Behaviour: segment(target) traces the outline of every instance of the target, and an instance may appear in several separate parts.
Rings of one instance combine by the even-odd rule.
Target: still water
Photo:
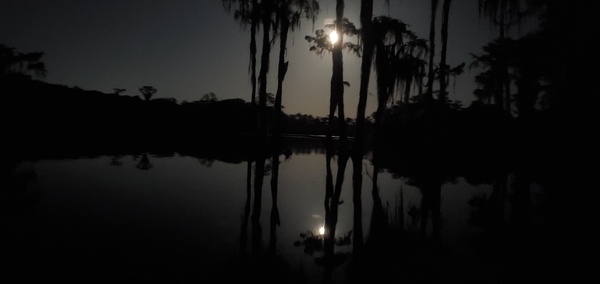
[[[232,277],[264,277],[284,282],[319,283],[323,281],[323,268],[315,261],[324,254],[317,249],[311,253],[297,242],[304,240],[300,234],[320,236],[319,230],[325,223],[326,156],[322,150],[291,149],[291,156],[280,155],[276,202],[279,219],[277,226],[271,226],[274,208],[270,182],[272,177],[271,160],[266,161],[259,213],[255,204],[255,164],[251,164],[250,177],[247,162],[226,162],[177,154],[164,156],[148,153],[141,155],[103,156],[88,158],[24,161],[17,165],[12,174],[19,189],[8,196],[2,214],[3,253],[12,263],[5,271],[21,280],[38,279],[121,281],[130,280],[180,282],[221,282]],[[482,228],[468,224],[474,209],[468,202],[476,196],[488,198],[494,189],[491,184],[472,185],[460,176],[441,185],[440,211],[441,219],[440,238],[435,241],[430,240],[432,222],[428,221],[424,238],[409,245],[426,247],[421,250],[411,250],[407,262],[433,264],[443,272],[457,275],[501,273],[505,267],[489,258],[483,257],[476,247],[482,236]],[[390,173],[384,169],[378,174],[379,195],[390,227],[402,226],[407,234],[419,235],[422,224],[418,212],[423,200],[423,192],[406,178]],[[341,238],[354,230],[354,214],[351,161],[348,161],[341,195],[336,235]],[[368,154],[363,161],[362,210],[362,229],[365,241],[369,240],[374,208],[373,185],[373,168]],[[415,282],[434,282],[437,276],[407,267],[379,267],[404,276],[390,281],[411,279]],[[334,268],[332,282],[342,283],[351,281],[347,261]],[[274,256],[278,264],[260,264],[252,256]],[[352,252],[353,244],[335,246],[336,253]],[[258,217],[260,228],[251,222],[248,214]],[[432,254],[430,247],[435,245],[437,253]],[[249,197],[248,180],[251,185]]]

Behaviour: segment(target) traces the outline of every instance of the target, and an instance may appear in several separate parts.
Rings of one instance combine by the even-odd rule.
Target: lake
[[[239,157],[227,159],[211,156],[211,149],[205,149],[204,155],[145,151],[88,157],[24,160],[12,166],[8,185],[13,186],[3,195],[2,228],[2,255],[11,264],[4,267],[3,277],[15,277],[21,281],[54,279],[63,281],[108,282],[142,281],[215,283],[237,279],[254,279],[265,282],[284,283],[322,283],[324,276],[322,238],[320,230],[325,224],[326,153],[318,142],[292,144],[286,153],[279,156],[275,200],[272,189],[273,159],[266,159],[261,189],[257,190],[256,164]],[[507,173],[495,182],[472,183],[460,175],[437,182],[438,191],[429,191],[427,177],[408,177],[383,168],[376,175],[378,188],[373,195],[374,170],[370,152],[363,160],[359,221],[355,216],[352,160],[348,160],[340,198],[335,236],[341,239],[334,249],[340,260],[331,273],[331,283],[388,282],[406,281],[419,283],[436,282],[451,279],[467,282],[506,282],[521,278],[524,272],[536,279],[542,268],[534,263],[545,249],[528,242],[547,228],[545,186],[528,180],[524,194],[515,173]],[[365,240],[360,258],[353,255],[357,225]],[[333,177],[337,175],[337,158],[332,163]],[[527,200],[527,207],[514,200]]]

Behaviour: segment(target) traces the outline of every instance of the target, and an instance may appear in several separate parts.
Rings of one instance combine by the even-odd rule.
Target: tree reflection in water
[[[337,234],[322,235],[316,230],[304,231],[302,220],[289,220],[299,213],[309,216],[316,212],[301,211],[307,202],[322,211],[322,189],[315,190],[316,194],[304,191],[306,183],[295,180],[323,176],[329,171],[331,182],[337,178],[336,166],[343,166],[337,157],[331,161],[331,170],[321,167],[315,175],[307,170],[308,161],[322,163],[322,154],[303,155],[287,160],[275,151],[261,155],[249,154],[226,158],[236,162],[222,162],[222,157],[197,155],[164,159],[154,152],[140,153],[138,160],[120,159],[117,153],[99,160],[84,159],[67,163],[39,161],[39,193],[26,191],[4,192],[6,200],[33,196],[29,211],[42,213],[43,218],[54,218],[60,229],[52,230],[53,241],[59,241],[69,253],[76,253],[81,245],[97,244],[93,251],[103,257],[78,265],[66,255],[59,257],[63,262],[77,265],[75,269],[94,271],[113,267],[108,261],[112,253],[124,257],[118,264],[135,261],[135,272],[146,271],[146,263],[156,269],[164,261],[163,256],[176,257],[163,266],[196,278],[195,257],[205,257],[203,265],[217,258],[205,256],[206,249],[226,254],[233,247],[235,257],[199,269],[203,273],[223,264],[223,270],[216,270],[223,279],[251,279],[274,283],[322,279],[327,268],[331,282],[379,283],[387,281],[437,282],[449,279],[513,281],[523,271],[530,277],[549,274],[542,269],[551,261],[561,261],[554,254],[564,253],[562,227],[555,226],[550,214],[557,204],[576,199],[552,185],[554,179],[522,168],[458,180],[485,185],[485,196],[478,189],[469,203],[470,193],[461,198],[465,219],[454,220],[452,199],[461,193],[448,190],[462,187],[449,185],[457,178],[444,168],[430,170],[395,167],[390,164],[364,163],[361,172],[367,176],[362,187],[366,189],[362,200],[354,199],[355,211],[329,202],[329,213],[340,208],[340,221]],[[44,248],[43,236],[48,237],[45,224],[28,235],[30,223],[23,217],[6,232],[15,248],[8,250],[11,257],[31,242],[42,251],[30,251],[18,260],[37,259],[37,263],[54,256],[55,248]],[[79,239],[66,238],[61,229],[80,234],[75,222],[82,222],[90,232]],[[69,208],[78,216],[69,215],[60,220],[45,208]],[[128,175],[145,178],[148,187],[138,188],[123,178]],[[271,196],[261,191],[266,175],[270,175]],[[326,236],[333,237],[333,253],[327,254],[325,243]],[[153,175],[137,170],[137,164],[146,169],[148,163],[154,164]],[[92,182],[111,178],[108,172],[120,174],[113,183]],[[217,225],[214,218],[204,219],[207,211],[227,222]],[[171,243],[183,243],[182,236],[192,239],[183,250]],[[344,192],[343,198],[355,197],[357,186],[352,182],[353,191]],[[236,175],[239,183],[231,194],[227,189]],[[127,245],[131,245],[148,260],[132,255]],[[108,166],[114,157],[124,162],[122,167]],[[358,243],[356,236],[361,227],[364,234],[364,243]],[[197,161],[214,160],[211,168],[201,166]],[[364,206],[363,217],[356,219],[357,205]],[[452,231],[452,223],[463,222],[466,227]],[[97,164],[105,166],[109,171],[92,172]],[[54,198],[54,192],[58,192],[69,199]],[[56,263],[43,271],[49,272],[58,268]],[[449,243],[453,237],[461,240],[462,244]],[[103,228],[103,234],[96,237],[97,228]],[[164,253],[155,258],[154,248]],[[86,264],[100,265],[98,269],[90,268]],[[155,272],[164,276],[169,273],[164,270]],[[215,249],[214,235],[220,239]],[[390,182],[394,175],[403,179]],[[331,199],[337,198],[335,186]],[[566,208],[578,210],[576,204]],[[564,218],[573,223],[583,221]],[[190,230],[190,223],[199,231]],[[465,232],[470,233],[469,238],[463,238]],[[27,204],[24,198],[18,205]],[[261,230],[268,227],[268,235]],[[463,250],[470,254],[463,258]],[[139,203],[141,196],[148,199]],[[269,217],[266,227],[264,216]]]

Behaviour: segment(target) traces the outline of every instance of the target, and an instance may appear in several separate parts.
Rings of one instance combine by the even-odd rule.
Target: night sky
[[[250,101],[251,86],[248,73],[250,32],[240,27],[239,23],[223,7],[221,0],[188,1],[178,0],[163,1],[119,0],[2,0],[0,4],[0,42],[21,52],[43,51],[48,74],[44,81],[110,93],[115,88],[126,88],[125,95],[138,96],[140,86],[149,85],[159,89],[154,98],[175,98],[178,102],[199,100],[205,93],[214,92],[219,99],[238,98]],[[331,58],[329,54],[321,57],[309,51],[309,45],[303,37],[314,33],[312,22],[303,22],[301,28],[290,35],[288,49],[289,69],[284,83],[283,104],[287,114],[303,113],[326,117],[329,101],[329,84],[331,76]],[[452,67],[465,61],[468,67],[472,61],[470,53],[481,53],[481,47],[497,36],[498,32],[490,27],[486,19],[479,20],[476,0],[454,0],[450,16],[448,62]],[[430,12],[430,0],[392,0],[389,11],[382,0],[375,0],[374,16],[387,15],[404,21],[420,37],[428,39]],[[359,89],[360,61],[355,55],[344,52],[344,79],[352,85],[345,90],[347,116],[355,117]],[[468,69],[457,81],[455,90],[450,82],[450,100],[461,100],[466,107],[476,98],[471,94],[476,86],[472,79],[479,71]],[[320,0],[321,11],[314,25],[314,29],[322,28],[325,22],[335,17],[335,0]],[[279,50],[277,43],[272,49],[270,76],[267,91],[276,93],[277,57]],[[359,27],[360,0],[346,0],[345,16]],[[375,111],[375,80],[373,76],[370,84],[371,92],[367,113]],[[440,39],[442,1],[440,1],[436,37]],[[533,29],[534,23],[528,23],[520,30],[520,36]],[[441,46],[438,42],[435,49],[438,56]],[[262,35],[258,34],[259,54]]]

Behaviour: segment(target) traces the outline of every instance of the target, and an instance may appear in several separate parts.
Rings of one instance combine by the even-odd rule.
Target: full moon
[[[332,43],[336,43],[338,39],[338,35],[336,31],[332,31],[329,35],[330,40]]]

